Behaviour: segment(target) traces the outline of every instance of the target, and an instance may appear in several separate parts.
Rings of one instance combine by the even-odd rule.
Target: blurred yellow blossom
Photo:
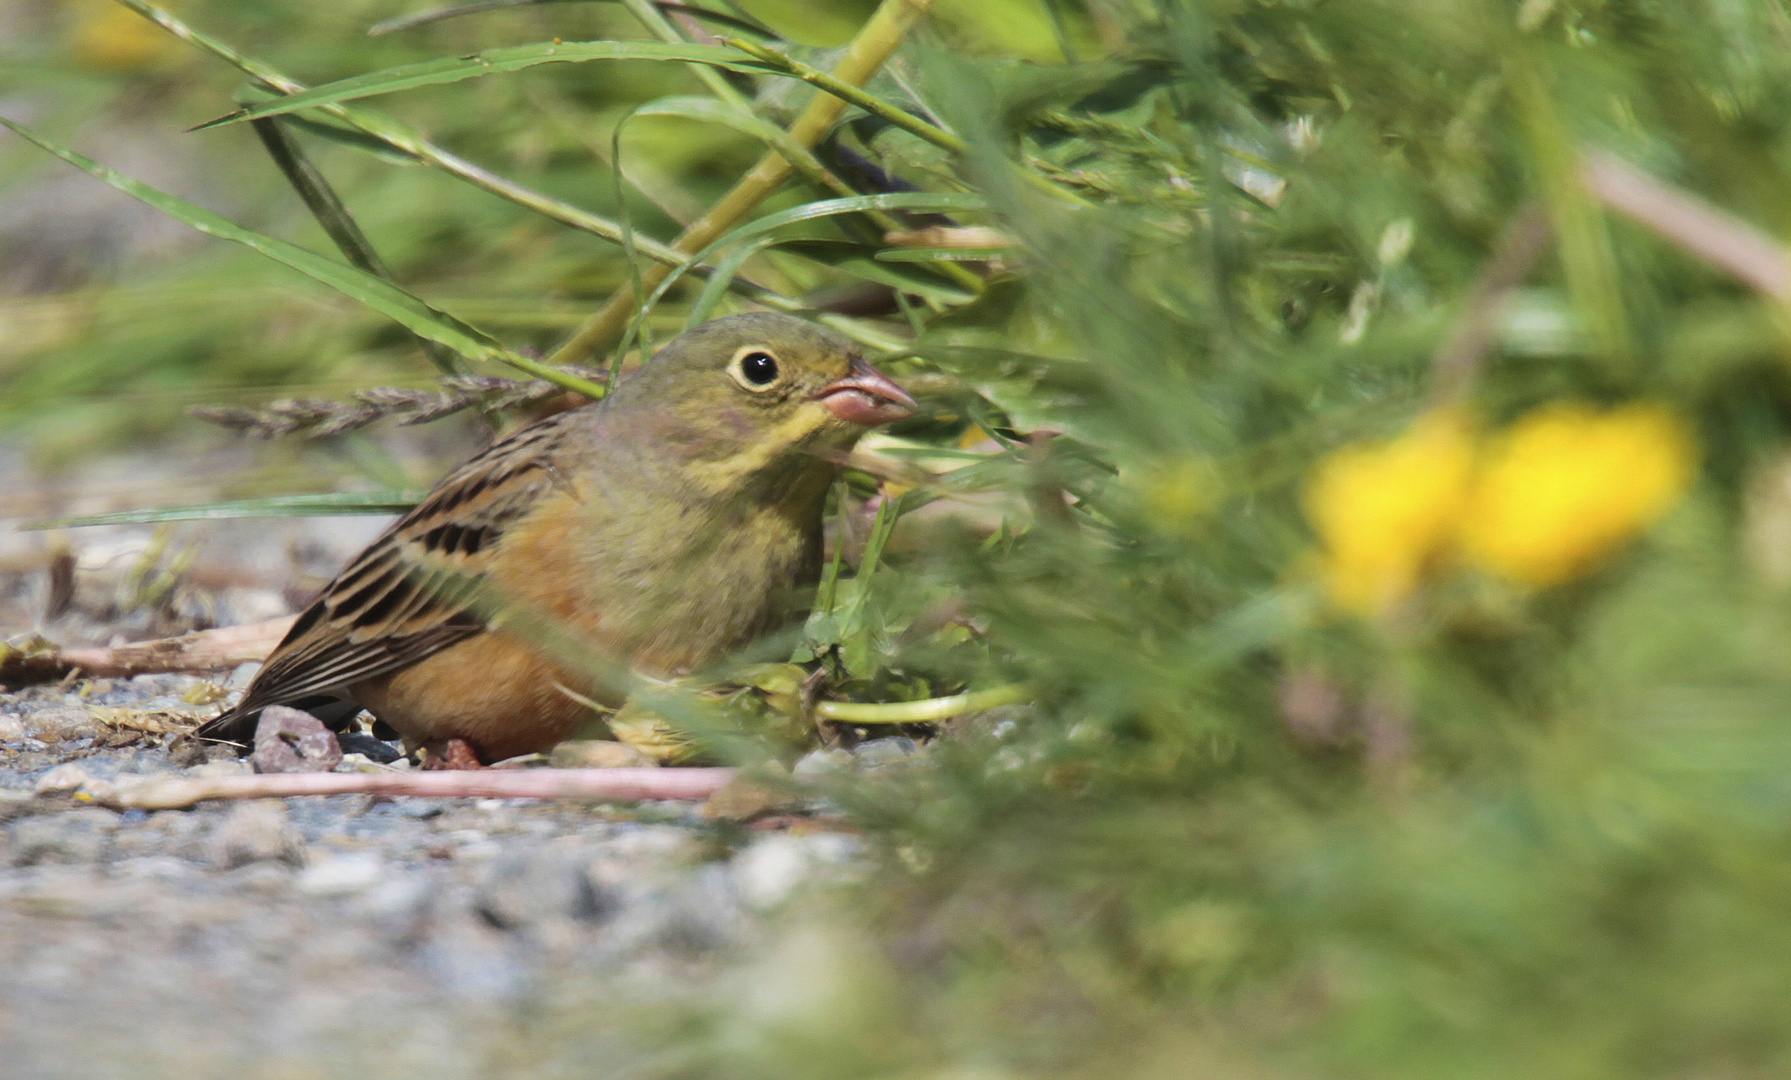
[[[1419,418],[1407,432],[1387,442],[1343,448],[1319,463],[1306,486],[1304,506],[1321,542],[1320,575],[1329,599],[1340,609],[1361,614],[1381,614],[1416,589],[1431,569],[1450,557],[1530,588],[1547,588],[1583,574],[1670,509],[1683,494],[1695,467],[1695,443],[1685,422],[1663,406],[1638,404],[1610,410],[1563,403],[1539,407],[1493,437],[1480,439],[1462,416],[1445,410]]]
[[[1364,615],[1384,611],[1415,589],[1427,567],[1438,557],[1454,535],[1469,488],[1474,462],[1474,442],[1467,419],[1452,411],[1439,411],[1420,418],[1407,432],[1385,443],[1339,449],[1320,463],[1306,486],[1304,502],[1309,518],[1323,544],[1319,571],[1328,594],[1337,607]]]
[[[119,71],[137,71],[155,66],[166,58],[180,54],[184,46],[168,32],[137,13],[110,0],[65,0],[71,20],[67,43],[68,52],[79,63],[87,67]],[[185,5],[180,0],[172,0],[158,5],[171,11]]]
[[[1186,454],[1173,456],[1141,468],[1127,480],[1137,493],[1140,507],[1149,522],[1160,531],[1173,535],[1190,535],[1197,530],[1202,520],[1219,503],[1222,493],[1222,480],[1213,459],[1199,455]]]
[[[1460,528],[1460,546],[1467,562],[1523,585],[1540,588],[1556,585],[1584,572],[1674,506],[1689,482],[1695,464],[1693,439],[1683,420],[1660,406],[1641,404],[1603,411],[1571,403],[1540,407],[1518,420],[1485,450]]]

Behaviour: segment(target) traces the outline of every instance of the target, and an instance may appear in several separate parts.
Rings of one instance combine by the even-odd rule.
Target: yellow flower
[[[1222,491],[1222,482],[1216,466],[1210,458],[1196,455],[1177,455],[1139,468],[1134,476],[1126,477],[1136,492],[1141,510],[1152,526],[1169,535],[1193,535],[1207,514],[1218,504]]]
[[[107,0],[68,0],[72,18],[67,47],[73,58],[83,66],[118,71],[137,71],[153,67],[169,56],[178,54],[183,47],[171,34],[142,16]],[[170,10],[185,6],[180,0],[159,5]]]
[[[1452,541],[1467,494],[1474,464],[1474,446],[1467,421],[1455,412],[1439,412],[1420,418],[1407,432],[1385,443],[1340,449],[1321,462],[1307,484],[1304,501],[1308,516],[1324,546],[1319,569],[1328,596],[1339,608],[1362,614],[1381,613],[1415,590],[1426,569]]]
[[[1541,406],[1514,423],[1488,450],[1466,506],[1459,541],[1467,561],[1523,585],[1544,589],[1585,572],[1671,508],[1683,493],[1694,468],[1693,440],[1683,421],[1663,407],[1640,404],[1603,412],[1572,403]]]

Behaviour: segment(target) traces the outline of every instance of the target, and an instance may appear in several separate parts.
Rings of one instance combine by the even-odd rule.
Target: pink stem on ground
[[[630,801],[661,799],[699,801],[707,799],[735,774],[730,768],[647,768],[487,770],[471,771],[358,773],[296,773],[201,777],[150,778],[127,783],[91,782],[82,789],[95,803],[119,809],[176,809],[209,800],[269,798],[309,795],[356,794],[406,796],[566,799]]]

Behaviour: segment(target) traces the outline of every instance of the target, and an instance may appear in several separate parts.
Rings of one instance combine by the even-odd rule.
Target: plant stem
[[[963,139],[824,71],[811,67],[763,45],[735,37],[723,39],[723,43],[738,49],[766,62],[782,68],[801,80],[881,118],[949,152],[964,153],[970,148]]]
[[[782,152],[771,148],[729,192],[670,246],[682,257],[706,248],[757,206],[791,175],[792,165]],[[846,84],[863,84],[884,63],[910,27],[924,14],[932,0],[884,0],[848,47],[832,74]],[[614,343],[624,331],[638,297],[634,286],[624,286],[611,297],[610,301],[552,354],[548,363],[558,365],[587,361]],[[848,103],[830,94],[817,92],[788,130],[793,143],[806,148],[814,145],[838,120]],[[662,261],[643,271],[640,292],[649,292],[671,273],[671,266]]]
[[[863,703],[828,701],[816,702],[814,714],[822,720],[853,724],[900,724],[934,722],[973,712],[1029,701],[1033,697],[1030,688],[1017,683],[985,690],[916,701],[888,703]]]

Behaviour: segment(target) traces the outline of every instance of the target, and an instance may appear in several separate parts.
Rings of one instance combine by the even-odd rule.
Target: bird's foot
[[[418,749],[423,770],[477,770],[485,767],[471,744],[463,739],[455,738],[442,741],[426,743]]]

